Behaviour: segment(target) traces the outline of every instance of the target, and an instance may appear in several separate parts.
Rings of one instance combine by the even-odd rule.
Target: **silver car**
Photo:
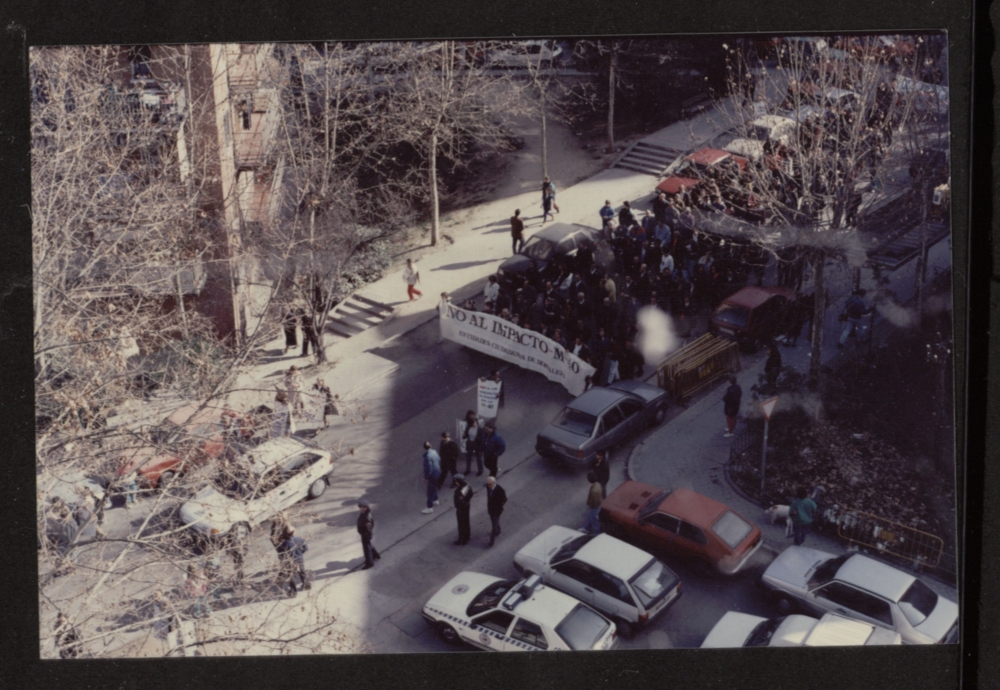
[[[585,392],[567,405],[555,420],[537,435],[535,450],[540,455],[582,464],[590,463],[597,451],[609,449],[632,439],[644,428],[662,423],[665,418],[668,405],[666,392],[658,387],[636,381],[619,380],[606,387],[595,387]]]
[[[939,595],[914,576],[858,553],[849,553],[837,556],[810,548],[791,546],[773,561],[762,576],[761,585],[773,593],[781,613],[789,613],[796,603],[818,613],[832,612],[898,632],[905,644],[951,643],[958,639],[958,605]]]

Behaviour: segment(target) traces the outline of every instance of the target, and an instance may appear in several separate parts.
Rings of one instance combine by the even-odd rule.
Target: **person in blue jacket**
[[[484,463],[489,472],[489,476],[498,477],[500,473],[498,462],[500,456],[505,452],[506,448],[504,439],[496,432],[495,428],[491,423],[485,426],[485,434],[483,443]]]
[[[439,505],[438,494],[438,482],[441,472],[441,462],[439,454],[433,449],[430,441],[424,442],[423,467],[423,474],[426,491],[426,508],[421,511],[424,514],[428,514],[433,513],[433,506]]]

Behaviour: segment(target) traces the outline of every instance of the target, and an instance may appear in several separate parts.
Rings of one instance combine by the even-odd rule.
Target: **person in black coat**
[[[457,472],[457,463],[460,452],[459,446],[455,441],[451,439],[449,432],[446,431],[441,433],[441,441],[439,447],[439,453],[441,461],[441,472],[438,481],[438,489],[443,488],[446,476],[449,472],[454,476]]]
[[[769,386],[773,388],[777,385],[777,379],[782,367],[781,357],[777,347],[772,342],[768,346],[768,356],[764,368],[766,380]]]
[[[459,533],[458,538],[454,543],[456,545],[465,545],[471,539],[470,516],[471,500],[475,492],[466,483],[464,474],[458,474],[453,476],[453,485],[455,489],[454,496],[454,504],[455,506]]]
[[[380,555],[371,542],[373,537],[374,524],[375,524],[369,501],[362,499],[358,501],[358,505],[360,512],[357,522],[357,530],[361,538],[365,561],[365,564],[362,569],[371,569],[374,565],[374,560],[380,559]]]
[[[630,202],[626,200],[623,202],[623,206],[619,211],[618,215],[619,221],[619,226],[627,231],[635,222],[635,218],[630,206]]]
[[[303,347],[301,356],[308,356],[310,343],[313,346],[314,352],[319,352],[320,344],[312,315],[299,309],[299,318],[303,333]]]
[[[610,479],[610,468],[609,461],[606,450],[600,450],[596,452],[595,457],[591,464],[591,469],[594,473],[597,481],[601,486],[601,491],[602,499],[606,498],[607,494],[607,485]]]
[[[727,432],[723,435],[727,437],[732,437],[734,433],[741,402],[742,392],[741,387],[737,384],[735,376],[729,376],[730,385],[727,389],[723,398],[724,408],[724,412],[727,422]]]
[[[500,517],[503,511],[507,498],[505,490],[497,482],[495,477],[489,476],[487,479],[487,509],[491,521],[492,527],[490,539],[488,547],[493,547],[496,537],[501,533],[500,522]]]
[[[290,349],[298,348],[297,335],[296,330],[299,324],[299,318],[294,309],[287,307],[282,312],[281,322],[285,337],[285,346],[283,354],[287,354]]]

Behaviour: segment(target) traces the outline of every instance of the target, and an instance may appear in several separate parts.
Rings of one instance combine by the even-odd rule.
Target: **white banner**
[[[517,365],[523,368],[541,373],[551,380],[559,383],[575,396],[584,391],[586,377],[594,374],[596,370],[555,342],[534,331],[518,327],[494,315],[464,310],[449,304],[440,304],[440,328],[442,337]]]
[[[488,379],[480,378],[478,381],[477,412],[479,417],[487,419],[495,419],[498,415],[499,400],[502,383]]]

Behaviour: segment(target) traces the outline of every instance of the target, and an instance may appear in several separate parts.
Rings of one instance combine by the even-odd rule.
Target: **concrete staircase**
[[[394,315],[394,309],[388,305],[375,301],[355,293],[341,302],[330,312],[325,328],[326,332],[346,339],[365,331],[386,321]]]
[[[664,171],[682,152],[671,149],[660,145],[639,141],[628,149],[615,163],[613,167],[622,168],[659,177]]]

